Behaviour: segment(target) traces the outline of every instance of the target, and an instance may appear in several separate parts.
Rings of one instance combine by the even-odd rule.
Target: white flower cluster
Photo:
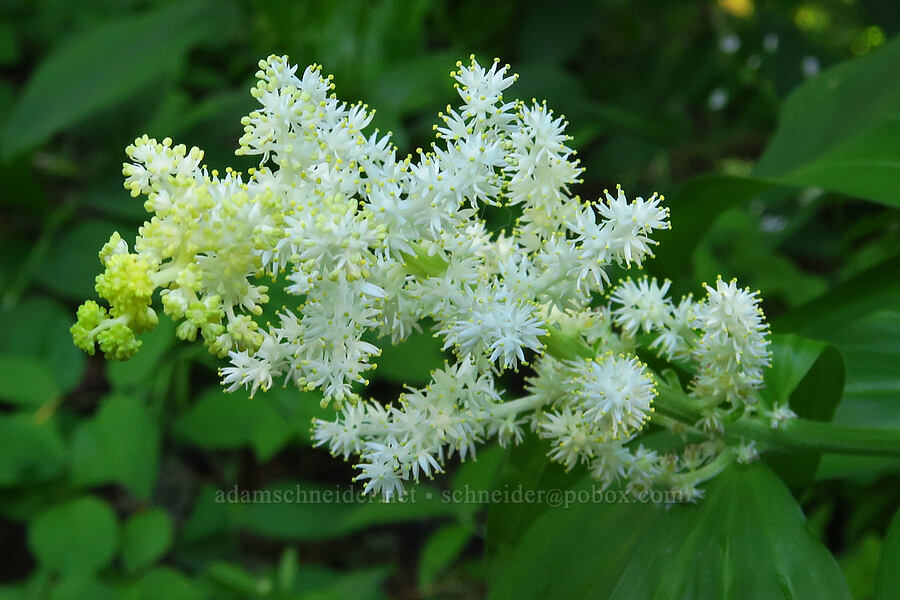
[[[608,308],[592,306],[593,298],[610,284],[609,266],[638,267],[652,254],[654,232],[670,227],[662,196],[628,200],[620,187],[597,202],[585,202],[570,193],[583,172],[565,133],[566,122],[541,103],[509,100],[503,94],[517,78],[496,60],[486,68],[473,59],[451,73],[462,103],[441,113],[431,149],[401,158],[387,134],[365,131],[374,116],[366,105],[342,103],[332,92],[334,86],[315,64],[301,73],[284,57],[272,56],[261,63],[254,95],[261,107],[244,118],[238,154],[260,156],[261,164],[246,177],[230,170],[222,177],[202,165],[202,151],[142,137],[129,147],[126,185],[151,214],[131,252],[116,234],[100,255],[107,270],[98,279],[97,292],[112,305],[108,310],[92,300],[83,305],[72,331],[77,344],[92,353],[96,343],[111,358],[129,358],[141,344],[134,334],[156,325],[150,297],[158,288],[166,314],[179,321],[178,336],[193,341],[199,334],[212,352],[231,360],[220,372],[226,389],[266,390],[277,382],[317,391],[338,410],[335,421],[315,421],[315,440],[339,457],[358,457],[359,480],[388,499],[402,494],[404,482],[439,473],[448,457],[474,455],[475,445],[495,436],[503,444],[520,442],[525,424],[552,443],[550,456],[568,467],[584,462],[608,484],[626,475],[636,485],[679,485],[679,472],[699,469],[724,447],[718,440],[679,458],[628,445],[655,412],[656,376],[633,355],[640,335],[657,334],[650,347],[667,359],[696,363],[693,391],[710,411],[723,402],[748,404],[769,358],[757,296],[720,281],[703,303],[685,299],[677,306],[665,296],[669,286],[644,279],[617,286]],[[399,343],[428,320],[455,358],[423,389],[410,389],[389,407],[359,396],[381,352],[374,339]],[[282,280],[298,301],[264,329],[252,318],[269,299],[261,276]],[[497,375],[535,362],[527,397],[505,401],[495,384]],[[485,206],[503,206],[519,215],[512,232],[491,233],[479,216]]]

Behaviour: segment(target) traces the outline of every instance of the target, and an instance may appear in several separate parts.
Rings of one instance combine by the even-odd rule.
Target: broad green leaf
[[[85,598],[91,598],[91,600],[116,600],[117,596],[114,588],[98,580],[92,573],[76,571],[63,577],[54,588],[50,596],[50,600],[81,600]]]
[[[57,303],[43,298],[30,298],[16,304],[13,308],[0,312],[0,330],[3,334],[0,338],[0,353],[32,357],[52,366],[53,379],[62,393],[70,392],[80,380],[84,369],[86,355],[72,343],[69,328],[74,321],[74,315]]]
[[[235,486],[217,489],[206,488],[200,493],[191,517],[185,525],[184,539],[199,540],[227,532],[245,531],[271,539],[301,541],[337,538],[378,525],[457,515],[458,509],[438,491],[426,485],[410,486],[410,496],[406,502],[383,503],[378,498],[361,496],[362,488],[357,486],[324,486],[302,482],[274,485],[260,490],[244,489]]]
[[[884,540],[881,557],[875,579],[875,600],[892,600],[896,598],[900,587],[900,553],[900,510],[898,510],[892,520]]]
[[[29,357],[2,354],[0,358],[0,400],[28,408],[36,408],[53,401],[61,395],[51,369],[45,362]]]
[[[882,548],[881,540],[874,534],[870,534],[857,544],[848,552],[844,552],[839,559],[839,563],[853,598],[872,598],[874,591],[874,583]]]
[[[815,186],[893,205],[900,205],[900,108],[900,80],[895,76],[900,62],[900,37],[863,57],[844,62],[809,80],[792,93],[782,108],[779,126],[774,138],[754,169],[754,176],[796,186]]]
[[[847,363],[847,381],[845,397],[835,416],[835,421],[849,425],[900,428],[900,346],[900,310],[891,310],[872,314],[857,320],[841,330],[823,333],[822,337],[831,341],[841,349]]]
[[[771,366],[765,371],[764,388],[760,391],[760,395],[769,407],[789,401],[793,393],[823,352],[828,347],[827,343],[790,334],[772,335],[769,350],[771,354]]]
[[[143,498],[149,497],[156,479],[159,457],[159,432],[157,423],[144,404],[142,400],[129,396],[114,395],[106,398],[95,416],[79,428],[73,436],[71,474],[75,483],[81,485],[94,485],[111,482],[121,483]]]
[[[577,483],[581,476],[574,471],[566,473],[561,465],[552,462],[547,458],[548,446],[544,441],[531,436],[523,443],[507,451],[505,463],[501,468],[495,484],[496,489],[528,490],[551,489],[568,489]],[[492,572],[502,568],[503,561],[516,546],[527,530],[548,509],[544,503],[492,503],[488,510],[487,526],[486,551],[491,561],[490,567]]]
[[[134,572],[152,564],[164,555],[172,545],[173,539],[173,524],[167,513],[163,509],[153,508],[132,516],[125,522],[122,532],[122,545],[121,554],[123,566],[127,572]]]
[[[897,337],[900,332],[896,307],[900,306],[900,280],[896,275],[900,266],[900,257],[894,257],[839,285],[822,297],[775,320],[772,328],[777,331],[797,331],[806,336],[831,342],[841,353],[846,363],[847,373],[844,397],[834,417],[834,422],[848,425],[878,427],[900,427],[900,403],[897,399],[900,388],[900,371],[894,367],[900,359]],[[865,457],[826,455],[817,474],[818,478],[828,478],[900,468],[900,461],[882,457]]]
[[[186,576],[169,567],[158,567],[145,575],[137,582],[123,589],[120,596],[123,600],[206,600],[209,596],[202,585],[197,583]]]
[[[52,571],[73,572],[91,572],[99,570],[109,564],[115,552],[118,540],[118,525],[115,514],[107,504],[92,496],[84,496],[54,507],[38,515],[30,525],[28,537],[29,548],[44,568]]]
[[[252,399],[244,390],[226,394],[221,388],[213,388],[201,395],[188,412],[176,420],[176,431],[186,440],[201,447],[217,449],[231,449],[247,446],[252,446],[258,458],[264,461],[269,459],[282,448],[301,427],[310,428],[309,419],[302,423],[293,419],[287,419],[274,408],[265,396],[289,393],[282,390],[257,393]],[[318,409],[318,402],[313,395],[296,392],[294,402],[313,402]]]
[[[54,50],[37,69],[28,82],[6,125],[2,140],[2,152],[6,157],[39,144],[57,132],[130,97],[177,68],[184,53],[199,41],[212,36],[220,36],[231,19],[229,5],[203,1],[170,3],[143,14],[115,19],[73,37]]]
[[[65,447],[57,430],[55,420],[27,414],[0,414],[0,439],[2,443],[0,454],[0,488],[47,481],[54,478],[62,471],[65,461]]]
[[[458,525],[447,525],[434,532],[425,543],[420,555],[417,573],[417,579],[420,587],[426,588],[432,584],[442,572],[450,566],[459,556],[472,537],[472,533],[468,528]]]
[[[831,421],[841,400],[844,388],[845,373],[844,362],[841,355],[835,347],[824,342],[804,338],[794,335],[774,335],[771,342],[772,364],[765,374],[765,386],[759,394],[770,407],[778,403],[788,402],[792,410],[801,418],[820,421]],[[812,482],[820,461],[820,455],[816,453],[793,452],[789,453],[766,453],[765,458],[767,464],[775,470],[790,487],[800,489]]]
[[[650,274],[670,278],[677,281],[690,274],[693,255],[698,245],[719,215],[731,207],[748,202],[755,197],[771,189],[771,184],[741,177],[714,175],[707,175],[690,180],[672,198],[667,198],[666,205],[670,208],[672,229],[661,232],[655,237],[659,243],[656,258],[646,264]]]
[[[828,293],[773,320],[772,326],[774,331],[781,333],[798,333],[812,338],[827,339],[827,335],[840,331],[854,321],[871,313],[900,307],[900,279],[897,275],[900,271],[900,255],[897,255],[834,287]]]
[[[836,562],[823,545],[808,532],[802,512],[786,488],[764,464],[745,467],[732,467],[706,484],[706,497],[696,505],[664,505],[633,503],[577,503],[566,509],[548,509],[520,539],[505,566],[492,582],[489,599],[578,599],[753,598],[850,598]],[[576,489],[591,492],[595,483],[586,478]]]
[[[881,428],[900,428],[900,371],[897,367],[900,362],[900,311],[885,311],[871,314],[834,331],[823,332],[822,337],[833,342],[844,355],[847,366],[847,382],[843,400],[834,417],[834,422],[862,427]],[[900,460],[882,457],[824,456],[818,477],[828,478],[900,469]]]

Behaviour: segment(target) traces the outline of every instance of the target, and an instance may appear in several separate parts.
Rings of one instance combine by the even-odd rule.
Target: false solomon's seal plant
[[[496,60],[486,68],[473,59],[451,73],[463,104],[440,113],[432,148],[402,157],[386,133],[365,131],[374,114],[363,104],[348,105],[332,95],[333,83],[315,64],[299,74],[286,57],[272,56],[261,62],[253,94],[261,107],[244,118],[238,154],[260,156],[260,166],[246,173],[208,171],[201,150],[143,136],[126,149],[125,185],[151,215],[131,247],[115,232],[99,254],[104,270],[95,281],[102,302],[85,301],[71,330],[75,343],[91,355],[97,347],[110,359],[128,359],[141,347],[140,335],[159,322],[152,303],[156,291],[181,340],[202,340],[210,352],[229,361],[219,372],[228,391],[247,386],[251,394],[280,383],[320,392],[335,418],[313,422],[315,442],[341,458],[353,460],[366,491],[389,499],[401,497],[407,485],[441,471],[450,456],[474,457],[477,445],[495,438],[501,445],[520,443],[528,431],[546,440],[549,457],[569,468],[584,464],[603,485],[621,484],[634,493],[656,487],[677,490],[688,500],[702,496],[702,484],[735,461],[751,461],[766,447],[816,447],[816,431],[808,432],[786,405],[764,405],[757,394],[771,358],[759,295],[722,278],[702,288],[699,297],[670,298],[670,282],[640,277],[610,285],[610,267],[639,268],[653,256],[654,234],[671,226],[662,196],[629,199],[620,187],[596,201],[584,201],[571,192],[583,173],[565,132],[566,122],[542,103],[511,100],[504,94],[517,78]],[[362,390],[382,351],[372,339],[397,344],[422,327],[431,327],[454,357],[422,389],[410,388],[388,406],[364,397]],[[520,215],[511,231],[491,233],[479,217],[485,205],[514,207]],[[283,285],[297,300],[281,309],[275,322],[261,323],[262,306],[269,301],[266,280]],[[667,452],[652,449],[640,438],[650,422],[676,433],[685,443]],[[527,367],[525,394],[514,398],[497,384],[500,374]],[[666,364],[689,374],[690,384],[681,386]]]

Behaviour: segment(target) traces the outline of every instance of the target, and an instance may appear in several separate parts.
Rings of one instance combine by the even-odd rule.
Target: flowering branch
[[[549,442],[549,456],[569,468],[583,463],[606,486],[623,480],[632,492],[658,486],[676,487],[690,499],[701,496],[700,483],[732,462],[755,459],[755,444],[802,438],[802,427],[786,423],[795,415],[785,406],[762,406],[757,393],[769,362],[768,331],[756,294],[720,279],[705,288],[705,298],[670,299],[668,281],[629,278],[610,290],[609,267],[639,268],[653,256],[653,234],[670,226],[661,195],[629,200],[620,187],[592,203],[570,194],[583,172],[561,119],[542,103],[506,100],[504,93],[517,78],[495,60],[487,69],[473,59],[451,73],[463,104],[440,114],[431,150],[400,158],[387,133],[364,133],[373,116],[366,105],[342,103],[332,92],[334,85],[315,64],[301,73],[283,57],[272,56],[261,62],[253,94],[261,106],[244,118],[238,154],[260,156],[260,167],[243,173],[208,171],[201,150],[143,137],[126,149],[125,185],[151,215],[131,247],[115,232],[99,253],[103,269],[95,288],[107,305],[85,301],[71,330],[75,344],[92,354],[98,346],[108,358],[127,359],[140,349],[139,334],[158,324],[152,300],[157,293],[181,340],[202,340],[213,354],[230,360],[219,372],[226,390],[267,390],[277,381],[322,393],[322,404],[336,407],[335,419],[314,421],[314,441],[337,456],[353,460],[366,490],[389,499],[402,495],[406,484],[442,471],[448,458],[474,456],[477,445],[495,437],[501,445],[520,443],[527,428]],[[400,343],[428,320],[454,358],[421,389],[409,388],[390,406],[364,399],[357,392],[382,352],[366,333]],[[641,445],[640,435],[658,409],[657,423],[679,435],[689,427],[701,438],[661,453]],[[664,383],[637,357],[638,348],[693,372],[688,395]],[[297,297],[295,305],[282,308],[275,323],[261,325],[256,319],[269,299],[263,277]],[[512,232],[491,233],[477,215],[484,205],[505,206],[519,214]],[[496,378],[505,371],[529,368],[526,397],[505,401]],[[609,302],[597,307],[594,297],[606,291]]]

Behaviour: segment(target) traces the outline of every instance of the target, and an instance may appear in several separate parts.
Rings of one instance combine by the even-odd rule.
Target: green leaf
[[[33,74],[6,125],[2,140],[3,155],[10,156],[39,144],[57,132],[70,126],[89,116],[125,100],[177,68],[185,52],[202,39],[221,35],[231,16],[228,5],[202,1],[170,3],[143,14],[115,19],[73,37],[52,52]]]
[[[887,531],[882,548],[882,552],[875,578],[875,600],[894,600],[900,587],[900,570],[898,566],[900,562],[900,509],[895,514]]]
[[[218,449],[232,449],[252,445],[258,458],[263,461],[268,460],[284,446],[301,426],[309,429],[309,420],[302,424],[287,419],[274,408],[265,396],[291,393],[282,390],[258,393],[252,398],[243,390],[228,394],[220,388],[212,388],[200,396],[187,413],[178,418],[175,425],[177,433],[191,443],[205,448]],[[318,401],[313,395],[294,391],[292,401],[297,402],[314,402],[318,408]]]
[[[206,488],[200,493],[192,514],[184,529],[184,539],[198,540],[226,532],[246,531],[270,539],[302,541],[338,538],[378,525],[412,521],[430,518],[456,516],[458,509],[454,504],[446,501],[440,492],[426,485],[411,486],[408,501],[384,503],[377,498],[361,496],[361,487],[341,487],[316,485],[308,482],[278,484],[257,490],[234,487],[217,489]]]
[[[834,416],[834,423],[866,427],[900,427],[900,403],[896,400],[900,385],[900,372],[895,367],[900,356],[897,340],[900,333],[900,318],[896,310],[885,310],[900,305],[900,280],[896,275],[900,267],[900,256],[895,256],[834,288],[823,296],[774,320],[773,329],[777,331],[794,331],[833,343],[843,356],[846,364],[846,381],[843,399]],[[865,474],[900,468],[900,461],[883,457],[868,457],[824,455],[817,475],[819,479]]]
[[[80,380],[85,366],[85,354],[72,343],[69,328],[74,321],[74,315],[57,303],[43,298],[31,298],[17,304],[10,310],[0,312],[0,330],[3,334],[0,338],[0,353],[32,357],[52,366],[53,378],[62,393],[70,392]]]
[[[900,255],[897,255],[834,287],[826,294],[775,319],[772,324],[774,330],[782,333],[793,332],[814,338],[826,339],[859,318],[878,311],[900,306],[900,278],[896,277],[900,269]]]
[[[28,540],[29,548],[44,568],[52,571],[73,572],[91,572],[99,570],[109,564],[115,553],[118,536],[118,526],[114,512],[107,504],[91,495],[72,500],[43,512],[35,518],[29,529]]]
[[[851,322],[843,327],[822,333],[821,337],[831,341],[841,350],[847,365],[847,380],[843,400],[834,417],[834,422],[849,425],[874,428],[900,428],[900,371],[897,367],[900,362],[900,311],[891,310],[871,314]],[[818,477],[829,478],[900,469],[900,460],[880,457],[824,456]]]
[[[835,416],[835,422],[859,426],[900,428],[900,334],[900,310],[880,311],[857,320],[840,330],[823,334],[824,338],[832,341],[841,349],[847,364],[847,384],[844,399]]]
[[[382,566],[351,570],[335,570],[317,566],[307,566],[300,569],[297,584],[294,591],[300,600],[345,600],[349,598],[356,600],[381,600],[386,597],[382,589],[383,584],[390,574],[390,567]]]
[[[47,364],[39,360],[33,358],[14,355],[0,355],[0,399],[18,405],[28,408],[36,408],[53,401],[60,396],[60,391],[57,387],[53,372]]]
[[[153,564],[169,550],[173,541],[173,524],[167,513],[163,509],[153,508],[137,514],[129,518],[124,525],[122,536],[122,549],[121,554],[123,565],[126,571],[132,573]]]
[[[661,232],[655,237],[659,243],[656,259],[647,263],[648,271],[654,275],[670,278],[677,281],[690,274],[693,254],[717,217],[727,209],[747,202],[772,188],[771,184],[740,177],[716,175],[706,175],[688,181],[673,198],[667,198],[666,205],[670,208],[672,229]]]
[[[207,567],[206,577],[231,593],[243,597],[250,597],[266,595],[271,589],[271,582],[264,578],[260,578],[238,565],[225,562],[215,562]]]
[[[853,598],[873,598],[874,582],[881,554],[882,544],[879,537],[870,533],[852,548],[849,552],[845,551],[839,558],[839,563]]]
[[[458,525],[447,525],[434,532],[427,540],[420,555],[417,576],[419,586],[425,588],[431,585],[443,571],[451,565],[459,556],[472,537],[472,533],[468,528]]]
[[[203,587],[179,572],[169,567],[158,567],[148,573],[137,582],[127,587],[121,595],[122,600],[206,600],[208,596]]]
[[[707,496],[696,505],[664,505],[633,503],[603,504],[588,502],[546,511],[520,539],[505,566],[494,578],[489,599],[561,599],[766,598],[849,598],[849,593],[834,558],[807,530],[803,513],[779,479],[763,464],[729,468],[706,485]],[[591,492],[596,484],[587,478],[575,491]]]
[[[43,482],[53,479],[62,471],[65,463],[65,448],[57,430],[55,420],[40,420],[35,416],[23,414],[1,414],[0,419],[0,437],[3,447],[0,453],[0,487],[13,486],[29,483]]]
[[[507,452],[506,462],[501,468],[495,488],[500,489],[527,490],[550,489],[568,489],[577,483],[580,476],[574,472],[566,472],[561,465],[551,462],[547,457],[548,447],[546,443],[532,436],[523,443]],[[502,569],[502,562],[515,547],[531,525],[548,509],[544,503],[494,503],[488,508],[486,550],[491,561],[490,568],[494,572]]]
[[[94,485],[112,482],[121,483],[143,498],[149,497],[156,479],[159,456],[159,432],[157,423],[141,400],[133,397],[115,395],[105,399],[96,416],[75,432],[72,445],[72,479],[78,485]]]
[[[63,577],[54,588],[49,600],[81,600],[85,598],[91,598],[91,600],[116,600],[117,596],[114,589],[110,586],[97,580],[93,574],[85,572],[76,571]]]
[[[772,141],[754,169],[754,176],[796,186],[815,186],[893,205],[900,205],[900,108],[900,80],[895,76],[900,62],[900,37],[863,57],[844,62],[807,81],[792,93],[783,106],[778,129]]]
[[[772,366],[765,372],[765,386],[760,392],[763,401],[771,407],[778,403],[788,402],[792,410],[801,418],[826,422],[831,420],[841,400],[844,388],[845,371],[843,358],[838,350],[830,344],[793,335],[774,335],[771,342]],[[775,470],[790,487],[797,489],[803,489],[813,481],[821,458],[818,453],[766,453],[765,458],[767,464]]]

